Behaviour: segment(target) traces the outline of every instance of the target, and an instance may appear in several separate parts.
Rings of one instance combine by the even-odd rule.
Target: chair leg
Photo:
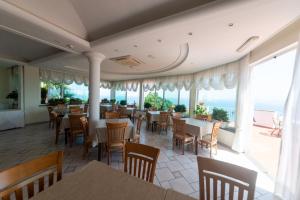
[[[182,155],[184,155],[184,141],[181,141],[182,149]]]
[[[107,153],[107,164],[110,165],[110,160],[111,152],[109,150]]]

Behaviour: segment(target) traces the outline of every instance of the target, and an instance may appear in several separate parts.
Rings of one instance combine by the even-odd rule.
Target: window
[[[226,111],[227,112],[229,121],[228,126],[229,130],[235,131],[231,128],[235,127],[236,109],[236,94],[237,90],[236,87],[232,89],[214,90],[215,89],[207,90],[199,90],[198,93],[198,104],[203,103],[207,108],[209,113],[212,114],[214,108],[222,109]]]
[[[41,104],[47,104],[49,100],[54,99],[59,99],[63,98],[63,92],[62,92],[66,87],[66,85],[61,83],[56,83],[51,81],[47,81],[45,82],[41,82],[40,86],[41,88]]]
[[[139,98],[140,96],[139,91],[139,87],[141,86],[138,86],[137,91],[127,91],[127,104],[131,105],[135,104],[137,107],[139,104]]]
[[[170,101],[172,104],[174,106],[178,104],[178,90],[176,89],[173,91],[166,90],[165,93],[165,99],[166,101]]]
[[[144,92],[144,98],[145,96],[144,103],[150,103],[152,107],[154,107],[159,110],[162,108],[163,104],[163,98],[164,92],[162,89],[158,90]]]
[[[105,88],[100,88],[100,102],[103,98],[104,99],[110,100],[111,98],[111,89]]]
[[[189,90],[185,90],[185,88],[182,88],[180,91],[179,104],[181,104],[185,105],[186,109],[186,113],[189,113],[189,104],[190,96],[190,92]]]
[[[115,95],[116,101],[120,103],[120,101],[125,100],[126,100],[126,91],[116,90]]]
[[[79,85],[74,82],[75,83],[73,83],[69,85],[64,85],[63,94],[64,98],[76,98],[80,99],[84,101],[87,101],[88,99],[88,95],[89,91],[88,90],[88,86],[86,86],[83,84]]]

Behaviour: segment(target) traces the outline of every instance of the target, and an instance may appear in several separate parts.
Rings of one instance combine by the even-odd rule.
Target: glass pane
[[[165,93],[165,106],[167,109],[171,107],[176,107],[174,106],[178,104],[178,90],[176,89],[173,91],[166,90]]]
[[[154,91],[148,91],[144,93],[145,96],[144,105],[148,103],[149,105],[150,103],[151,107],[153,107],[157,109],[157,110],[161,110],[163,106],[163,90],[161,89],[162,90]]]
[[[4,63],[2,67],[0,64],[0,110],[19,109],[20,109],[20,97],[19,99],[20,93],[20,68],[17,66],[10,67],[10,66],[15,64],[5,63]],[[6,65],[8,64],[9,66]]]
[[[185,105],[186,109],[186,113],[189,113],[189,106],[190,92],[189,90],[185,90],[183,87],[180,91],[180,95],[179,104],[182,105],[182,104]]]
[[[100,88],[100,101],[104,99],[110,100],[111,96],[111,89],[105,88]]]
[[[199,90],[198,95],[198,103],[200,104],[204,103],[204,104],[207,108],[209,113],[212,114],[214,108],[222,109],[226,111],[228,116],[229,123],[228,124],[229,127],[235,127],[236,103],[236,88],[232,88],[234,89],[214,90]]]
[[[116,100],[119,104],[121,102],[119,101],[126,100],[126,91],[116,90],[115,95]]]
[[[136,104],[134,105],[138,106],[139,104],[139,95],[140,97],[139,92],[139,85],[137,91],[127,91],[127,104],[132,105]]]
[[[79,85],[75,83],[73,83],[69,85],[64,85],[64,98],[68,98],[72,99],[77,98],[81,100],[86,101],[88,100],[88,87],[83,84]]]

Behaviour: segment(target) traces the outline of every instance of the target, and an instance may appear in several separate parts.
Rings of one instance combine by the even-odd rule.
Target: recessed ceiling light
[[[163,41],[160,39],[156,40],[160,43]]]
[[[118,49],[114,49],[115,53],[116,52],[120,51]]]
[[[233,27],[234,25],[234,23],[229,23],[228,25],[229,27]]]
[[[188,35],[192,36],[194,34],[191,32],[189,32]]]
[[[156,58],[152,55],[150,54],[149,54],[148,57],[152,59]]]
[[[133,45],[133,47],[137,48],[139,46],[137,45]]]

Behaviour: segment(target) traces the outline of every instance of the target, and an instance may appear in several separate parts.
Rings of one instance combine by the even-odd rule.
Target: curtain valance
[[[180,90],[183,88],[187,89],[188,91],[191,87],[193,83],[193,75],[191,74],[189,75],[173,76],[156,78],[154,79],[147,79],[143,80],[143,87],[145,91],[149,91],[148,90],[152,91],[156,89],[157,90],[161,89],[166,90],[174,91],[176,89]]]
[[[83,84],[87,85],[89,84],[89,80],[88,75],[76,73],[59,71],[56,71],[48,69],[41,69],[41,67],[39,71],[40,75],[40,80],[45,81],[51,81],[60,83],[71,84],[74,82],[77,84]],[[100,86],[100,87],[105,88],[109,88],[109,90],[112,86],[110,82],[108,81],[102,81],[101,79]]]
[[[121,81],[113,82],[112,84],[114,89],[119,90],[126,91],[124,90],[133,91],[137,91],[140,81],[136,80],[130,80],[126,81]]]
[[[233,62],[228,64],[217,67],[207,70],[199,72],[195,74],[194,75],[195,84],[197,89],[203,89],[208,90],[212,89],[221,90],[225,88],[230,89],[234,88],[237,84],[238,80],[239,62]]]

